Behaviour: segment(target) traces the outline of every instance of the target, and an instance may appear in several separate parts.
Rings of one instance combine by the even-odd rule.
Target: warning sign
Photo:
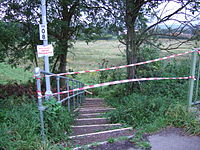
[[[48,45],[45,45],[47,46],[41,45],[37,45],[37,51],[38,57],[51,56],[53,56],[53,48],[52,44]]]

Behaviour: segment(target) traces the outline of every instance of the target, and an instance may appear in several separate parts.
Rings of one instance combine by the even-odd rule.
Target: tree
[[[52,72],[66,72],[67,59],[67,55],[70,51],[70,49],[73,45],[76,40],[79,36],[84,36],[86,39],[88,41],[98,34],[100,34],[100,29],[104,26],[96,20],[100,20],[98,18],[102,17],[102,10],[97,1],[77,0],[47,0],[47,15],[48,25],[49,41],[54,43],[55,52],[54,57],[49,58],[52,65]],[[29,36],[25,43],[21,43],[22,47],[29,48],[29,55],[31,61],[35,61],[36,66],[37,65],[36,52],[36,44],[40,44],[40,42],[30,35],[36,35],[38,40],[38,31],[36,31],[40,18],[40,1],[38,0],[31,1],[27,0],[17,1],[19,0],[2,0],[0,5],[1,9],[0,10],[3,15],[2,20],[8,23],[12,22],[20,24],[24,29]],[[35,57],[30,57],[31,55]]]
[[[19,64],[25,64],[25,62],[29,61],[29,65],[27,65],[27,70],[31,65],[38,66],[38,63],[36,55],[36,44],[40,42],[38,39],[38,32],[37,25],[35,25],[39,22],[37,20],[39,16],[36,15],[37,9],[40,6],[35,2],[13,1],[6,1],[2,0],[0,4],[0,11],[2,15],[1,18],[1,27],[3,28],[0,32],[1,32],[1,36],[0,41],[1,42],[3,46],[1,50],[2,53],[6,54],[6,57],[3,58],[2,61],[7,61],[11,64],[15,66]]]
[[[30,62],[35,62],[37,63],[36,55],[31,51],[34,51],[35,45],[35,41],[37,41],[37,39],[35,39],[34,32],[29,32],[31,33],[26,32],[27,30],[22,24],[16,23],[7,23],[0,21],[0,62],[2,62],[6,61],[13,66],[26,62],[26,60],[30,60]],[[36,28],[29,26],[31,31],[34,31]],[[28,69],[31,65],[31,63],[28,64],[30,65],[26,65],[26,69]]]
[[[175,47],[175,45],[170,45],[167,47],[162,47],[156,44],[154,39],[159,36],[178,37],[193,24],[198,20],[199,12],[198,13],[199,3],[197,0],[179,0],[173,1],[174,5],[178,4],[175,9],[168,13],[166,7],[171,3],[169,0],[114,0],[116,1],[110,0],[108,3],[113,10],[112,17],[114,21],[109,24],[114,28],[117,33],[118,31],[118,35],[120,42],[126,45],[126,54],[127,64],[132,64],[138,62],[139,52],[142,46],[146,43],[158,48],[167,50],[177,48],[177,43]],[[136,67],[127,68],[127,74],[129,79],[135,78],[136,74]],[[159,33],[158,30],[160,24],[164,25],[167,30],[167,34]],[[178,26],[174,29],[171,28],[172,24],[166,24],[170,21],[173,21]],[[191,37],[185,41],[181,41],[178,45],[178,47],[189,40],[193,40],[195,38]],[[179,18],[175,17],[177,15],[184,15],[184,20],[180,20]]]
[[[10,49],[15,47],[14,43],[16,43],[19,32],[18,30],[17,32],[15,25],[8,25],[3,22],[0,22],[0,40],[1,38],[0,43],[0,62],[4,62],[4,59],[8,56],[8,52],[7,49]]]
[[[47,0],[47,10],[48,30],[50,37],[50,42],[54,42],[55,50],[55,56],[50,59],[53,65],[53,71],[65,72],[67,63],[67,55],[70,51],[71,48],[78,37],[83,37],[88,41],[89,41],[101,33],[102,28],[110,27],[113,32],[117,33],[120,42],[126,45],[126,54],[127,64],[137,63],[140,50],[143,44],[147,43],[159,48],[168,50],[172,48],[177,48],[170,44],[167,48],[158,46],[154,41],[155,37],[162,36],[173,37],[179,37],[184,31],[188,29],[188,26],[192,26],[193,22],[198,19],[198,14],[199,2],[196,0],[177,0],[172,3],[178,4],[176,8],[169,13],[165,13],[167,7],[171,2],[170,0],[98,0],[100,1],[92,0],[91,1],[85,0]],[[30,35],[38,35],[37,30],[37,26],[39,22],[40,15],[39,11],[40,1],[38,0],[31,1],[25,0],[20,1],[16,0],[2,0],[0,10],[3,15],[3,22],[16,22],[20,24],[26,36],[20,46],[25,49],[29,49],[29,59],[36,61],[35,49],[35,45],[40,43]],[[127,71],[128,78],[135,78],[137,69],[134,67],[129,67]],[[169,21],[177,22],[179,26],[173,30],[167,23]],[[165,34],[159,31],[159,25],[161,24],[165,25],[167,30]],[[182,20],[175,18],[177,14],[186,16],[184,20]],[[180,42],[179,46],[189,40],[194,39],[192,37]],[[159,7],[164,4],[164,6]]]

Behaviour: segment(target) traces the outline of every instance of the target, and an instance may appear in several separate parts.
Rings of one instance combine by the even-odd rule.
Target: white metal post
[[[41,90],[41,85],[40,81],[41,83],[40,76],[40,69],[41,68],[37,67],[34,72],[35,72],[35,76],[37,83],[36,81],[37,85],[38,101],[38,109],[40,113],[40,117],[41,129],[42,142],[45,143],[45,135],[44,120],[44,116],[43,112],[45,109],[42,103],[42,99],[41,95],[42,97]]]
[[[46,11],[46,0],[41,0],[41,3],[42,7],[41,5],[42,20],[42,24],[46,25],[47,26]],[[51,89],[50,81],[50,77],[46,76],[45,78],[46,82],[46,89],[45,96],[46,94],[45,98],[48,99],[49,97],[48,95],[52,94]],[[49,66],[49,56],[44,56],[44,69],[47,73],[48,72],[50,71]],[[43,41],[43,45],[46,46],[48,45],[48,37],[46,37]]]
[[[194,78],[190,79],[189,80],[189,84],[188,99],[188,108],[189,110],[192,104],[193,96],[194,85],[195,79]],[[196,51],[192,53],[191,62],[191,67],[190,74],[193,78],[195,76],[196,65],[197,59],[197,52]]]

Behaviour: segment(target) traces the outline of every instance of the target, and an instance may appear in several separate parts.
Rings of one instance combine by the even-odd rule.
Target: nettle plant
[[[52,142],[57,142],[63,139],[63,138],[67,138],[68,135],[71,131],[70,125],[72,124],[73,120],[73,115],[69,113],[67,108],[63,106],[62,105],[60,102],[59,104],[55,98],[52,98],[47,101],[44,102],[44,107],[45,105],[46,109],[44,113],[45,126],[47,137],[51,138]]]

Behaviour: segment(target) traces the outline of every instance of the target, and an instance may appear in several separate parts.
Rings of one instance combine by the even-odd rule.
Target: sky
[[[165,15],[166,16],[172,13],[176,10],[181,7],[181,5],[175,2],[172,1],[168,2],[170,3],[166,2],[160,5],[158,9],[156,10],[160,10],[159,16],[162,15],[162,19]],[[189,19],[187,15],[187,17],[182,13],[186,13],[185,12],[190,15],[191,15],[190,19],[196,15],[198,15],[197,13],[193,14],[191,12],[187,11],[184,9],[183,9],[180,14],[177,14],[172,17],[172,19],[178,19],[180,21],[187,21],[187,19]],[[175,24],[180,24],[176,21],[170,20],[171,21],[167,21],[166,24],[170,25]],[[200,20],[200,19],[195,19],[196,20],[191,23],[195,24],[199,24],[199,21],[197,20]],[[166,8],[163,10],[165,11],[160,11],[164,9],[162,8]]]

